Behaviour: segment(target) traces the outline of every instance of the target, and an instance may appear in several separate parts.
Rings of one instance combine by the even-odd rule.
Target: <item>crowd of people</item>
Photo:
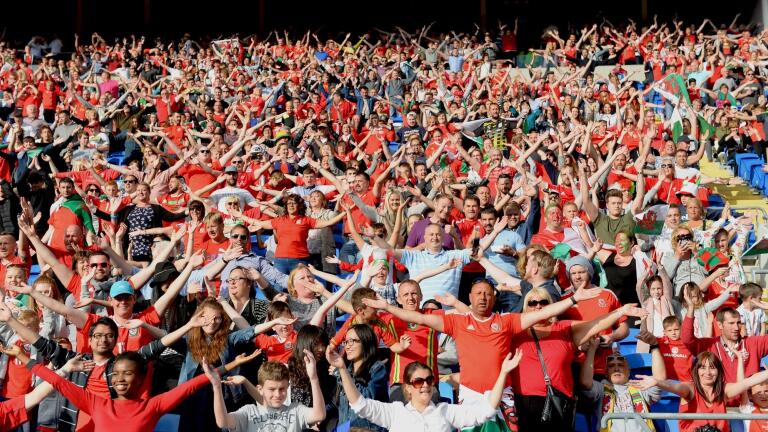
[[[341,425],[369,431],[572,430],[577,412],[597,421],[609,413],[648,413],[665,390],[679,395],[681,413],[759,413],[768,408],[768,372],[761,372],[760,359],[768,354],[768,291],[747,277],[741,261],[754,228],[751,219],[732,210],[711,187],[738,183],[740,179],[709,177],[699,170],[702,159],[730,164],[738,153],[753,152],[765,158],[768,123],[768,34],[738,23],[738,16],[730,24],[666,22],[588,25],[569,34],[550,28],[542,36],[542,48],[518,53],[516,21],[486,32],[437,33],[428,26],[333,39],[276,32],[264,38],[168,41],[129,37],[110,43],[97,34],[72,46],[36,37],[25,48],[0,43],[0,226],[0,431],[152,431],[165,414],[178,414],[178,431],[330,431]],[[635,377],[617,344],[632,333],[653,360],[652,375]],[[685,432],[740,429],[724,420],[681,420]],[[605,431],[639,431],[654,424],[630,418],[610,420]],[[439,384],[448,383],[457,404],[440,399]],[[767,429],[767,420],[751,420],[748,431]]]

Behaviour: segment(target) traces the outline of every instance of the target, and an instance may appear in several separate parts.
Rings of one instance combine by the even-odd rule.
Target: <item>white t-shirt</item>
[[[246,405],[231,414],[236,417],[236,427],[230,431],[234,432],[273,432],[277,431],[284,432],[301,432],[302,429],[309,427],[306,419],[311,409],[299,403],[293,403],[287,406],[284,406],[278,409],[269,408],[259,404],[252,404]]]

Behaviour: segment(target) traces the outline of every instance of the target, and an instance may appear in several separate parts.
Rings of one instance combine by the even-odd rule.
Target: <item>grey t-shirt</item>
[[[278,409],[269,408],[259,404],[248,404],[231,414],[236,417],[237,426],[231,432],[301,432],[302,429],[309,427],[306,420],[307,416],[311,409],[299,403],[293,403],[287,406],[284,406]]]

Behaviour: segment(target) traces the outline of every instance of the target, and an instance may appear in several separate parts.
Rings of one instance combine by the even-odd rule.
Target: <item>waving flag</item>
[[[637,234],[656,235],[661,234],[666,216],[670,205],[662,204],[652,206],[643,213],[636,215],[637,223],[635,231]]]

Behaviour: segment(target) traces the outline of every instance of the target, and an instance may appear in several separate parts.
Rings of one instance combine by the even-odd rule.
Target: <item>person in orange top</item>
[[[201,249],[204,251],[206,264],[213,261],[227,249],[229,248],[230,240],[224,234],[224,225],[223,214],[216,212],[207,214],[203,219],[208,238],[205,242],[199,245],[192,245],[196,249]]]
[[[309,263],[309,254],[307,240],[310,229],[318,229],[331,226],[339,222],[345,217],[345,213],[341,213],[333,218],[322,221],[306,216],[306,203],[299,195],[289,194],[284,200],[287,214],[271,220],[263,221],[253,224],[259,229],[273,229],[277,245],[275,253],[275,269],[287,275],[299,263]]]

